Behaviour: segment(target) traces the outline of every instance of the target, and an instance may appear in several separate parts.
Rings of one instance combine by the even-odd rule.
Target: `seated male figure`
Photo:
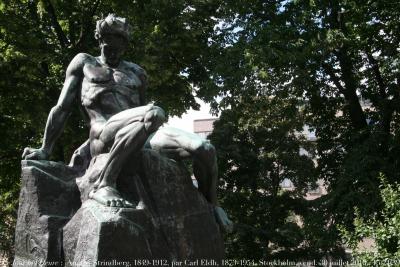
[[[199,184],[199,190],[210,203],[214,205],[217,219],[223,227],[229,230],[232,226],[223,209],[218,206],[216,194],[217,168],[215,150],[213,146],[208,142],[193,134],[170,128],[159,128],[165,121],[165,113],[161,108],[150,104],[146,105],[144,96],[146,85],[146,73],[141,67],[133,63],[122,60],[122,56],[127,48],[129,37],[129,26],[125,19],[110,15],[104,19],[97,21],[95,37],[99,40],[101,55],[96,57],[83,53],[76,55],[67,68],[65,81],[58,102],[51,110],[47,122],[42,147],[38,149],[26,148],[23,154],[24,159],[47,159],[51,152],[56,140],[60,136],[75,99],[79,97],[85,112],[88,116],[90,124],[90,151],[92,157],[104,153],[109,153],[109,157],[96,183],[95,188],[90,194],[91,198],[104,205],[115,207],[133,207],[134,205],[122,198],[116,188],[116,181],[125,162],[141,150],[145,146],[178,158],[193,157],[194,161],[194,172]]]

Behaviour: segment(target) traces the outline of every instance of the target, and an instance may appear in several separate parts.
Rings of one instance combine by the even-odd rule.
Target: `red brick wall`
[[[194,133],[205,132],[212,132],[213,128],[213,122],[217,120],[216,118],[212,118],[208,119],[194,120]]]

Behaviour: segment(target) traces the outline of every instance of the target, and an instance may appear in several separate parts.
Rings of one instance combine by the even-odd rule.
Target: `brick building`
[[[198,119],[193,121],[193,126],[194,132],[204,138],[208,138],[207,137],[213,130],[213,123],[218,119],[216,118],[211,118],[207,119]]]

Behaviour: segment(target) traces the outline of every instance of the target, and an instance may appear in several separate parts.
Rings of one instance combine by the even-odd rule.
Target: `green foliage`
[[[314,164],[312,160],[314,148],[313,143],[306,140],[302,134],[305,116],[301,110],[302,103],[294,98],[265,97],[260,95],[256,97],[245,97],[231,109],[223,111],[220,118],[215,124],[215,128],[210,137],[212,143],[217,147],[221,180],[219,190],[221,205],[227,209],[228,213],[237,226],[237,231],[226,238],[228,258],[275,259],[286,260],[315,259],[326,257],[336,250],[336,256],[340,251],[339,245],[325,237],[335,230],[328,227],[323,214],[315,208],[313,203],[304,199],[309,189],[315,187],[316,175]],[[296,188],[291,191],[282,191],[281,184],[285,179],[290,179]],[[308,154],[299,152],[306,150]]]
[[[394,0],[326,0],[238,1],[228,0],[190,1],[50,0],[10,0],[0,2],[0,128],[0,217],[1,237],[0,248],[11,252],[13,227],[19,187],[20,155],[24,146],[39,146],[48,111],[55,103],[62,85],[66,66],[78,51],[98,55],[93,34],[95,20],[111,12],[128,18],[134,27],[131,45],[126,57],[144,67],[150,76],[148,98],[154,100],[171,115],[178,115],[190,108],[197,108],[194,95],[212,104],[213,110],[223,112],[211,138],[219,151],[219,165],[222,181],[220,185],[221,201],[239,224],[238,232],[228,237],[228,255],[249,258],[316,258],[326,256],[342,256],[340,239],[336,226],[339,221],[350,232],[354,227],[354,206],[362,218],[367,218],[385,207],[379,195],[378,173],[383,173],[390,184],[400,176],[400,148],[399,129],[400,83],[399,79],[400,7]],[[71,117],[54,155],[54,160],[66,160],[80,143],[87,138],[87,130],[77,110]],[[329,194],[319,199],[307,202],[302,200],[306,191],[318,179],[324,180]],[[312,145],[296,135],[306,125],[315,132],[317,139]],[[290,178],[297,188],[291,192],[281,192],[279,185],[283,178]],[[299,153],[300,146],[308,151],[317,164]]]
[[[399,175],[399,117],[400,83],[398,77],[400,23],[400,7],[392,1],[325,0],[273,1],[241,1],[222,1],[216,17],[220,23],[211,39],[216,58],[208,67],[213,74],[214,84],[208,87],[223,96],[222,101],[213,103],[214,110],[225,110],[241,108],[241,103],[251,97],[269,96],[281,99],[301,99],[304,112],[303,122],[316,132],[315,153],[317,164],[316,176],[324,181],[329,193],[320,200],[313,202],[314,209],[330,229],[318,246],[337,243],[340,239],[335,224],[341,221],[349,231],[353,228],[355,206],[363,217],[367,217],[382,209],[382,202],[379,196],[377,175],[382,171],[390,182],[395,181]],[[246,171],[239,175],[245,180],[254,178]],[[232,154],[220,163],[224,171],[224,164],[234,159]],[[241,109],[236,114],[241,117],[247,110]],[[268,108],[263,107],[262,112],[268,117]],[[246,165],[250,160],[245,159],[239,164]],[[267,147],[265,151],[273,151],[274,147]],[[228,181],[240,178],[224,177]],[[226,130],[221,136],[229,136]],[[293,123],[291,130],[298,127]],[[253,111],[254,116],[261,116]]]
[[[383,207],[382,211],[371,218],[365,219],[361,216],[358,210],[356,209],[356,216],[354,221],[355,231],[347,231],[343,226],[342,231],[342,236],[349,247],[353,249],[353,255],[357,261],[363,264],[363,266],[397,266],[400,259],[400,184],[396,183],[388,183],[387,179],[381,173],[380,178],[380,193],[383,203]],[[368,238],[374,241],[373,249],[369,251],[359,246],[359,242],[367,238]]]

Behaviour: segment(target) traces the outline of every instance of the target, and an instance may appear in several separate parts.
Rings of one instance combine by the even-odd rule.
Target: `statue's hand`
[[[22,158],[26,160],[44,160],[48,159],[48,154],[44,149],[40,148],[38,149],[26,147],[22,155]]]

